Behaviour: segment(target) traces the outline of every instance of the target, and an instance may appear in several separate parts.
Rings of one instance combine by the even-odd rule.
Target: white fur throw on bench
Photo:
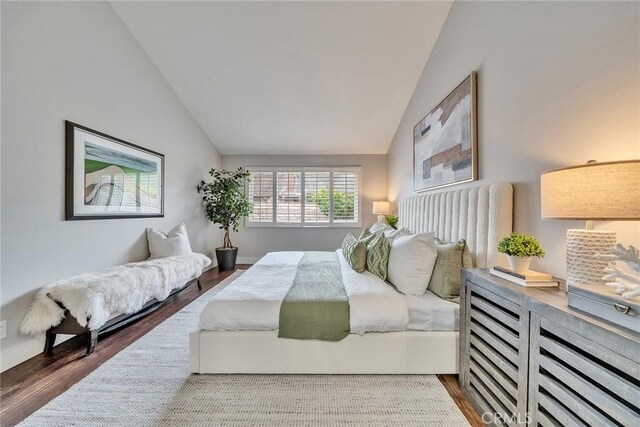
[[[174,289],[183,287],[189,281],[200,276],[205,268],[211,264],[211,260],[202,254],[193,253],[186,255],[150,259],[145,261],[131,263],[50,283],[39,291],[20,327],[22,333],[27,334],[42,333],[63,321],[65,310],[56,303],[62,304],[78,322],[82,326],[88,326],[92,330],[97,330],[107,322],[112,314],[117,313],[133,314],[139,311],[149,301],[154,298],[159,301],[166,299]]]

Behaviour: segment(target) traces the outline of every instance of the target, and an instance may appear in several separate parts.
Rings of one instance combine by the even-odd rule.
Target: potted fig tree
[[[250,180],[250,172],[239,167],[236,171],[218,170],[212,168],[208,174],[213,178],[208,182],[202,181],[197,187],[198,193],[202,194],[203,206],[207,219],[213,223],[218,224],[220,229],[224,230],[223,246],[215,249],[219,271],[235,270],[238,248],[233,246],[230,237],[231,230],[237,232],[242,219],[251,214],[253,208],[245,192],[244,187],[246,181]]]
[[[511,270],[517,273],[526,273],[529,269],[532,257],[536,257],[540,258],[544,257],[545,253],[542,247],[535,237],[525,234],[513,233],[501,240],[498,244],[498,251],[507,255]]]

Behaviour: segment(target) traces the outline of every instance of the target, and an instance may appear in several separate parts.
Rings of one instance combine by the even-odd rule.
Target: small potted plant
[[[532,257],[544,258],[545,253],[542,247],[535,237],[525,234],[514,233],[502,239],[498,244],[498,251],[507,255],[510,266],[513,271],[517,273],[523,273],[528,272]]]
[[[391,214],[387,214],[383,217],[386,223],[387,224],[394,229],[397,229],[397,225],[399,220],[399,216],[389,213]]]
[[[210,169],[209,173],[213,179],[209,182],[202,181],[197,187],[198,193],[202,194],[203,205],[206,217],[214,224],[219,224],[219,228],[224,230],[224,237],[223,246],[215,249],[219,271],[235,270],[238,248],[232,245],[230,237],[230,230],[237,232],[241,220],[251,214],[253,208],[244,190],[245,181],[250,180],[250,173],[239,167],[236,171]]]

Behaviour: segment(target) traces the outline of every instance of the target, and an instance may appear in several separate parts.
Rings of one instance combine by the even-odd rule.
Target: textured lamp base
[[[610,262],[606,260],[600,260],[595,257],[599,254],[609,254],[616,242],[616,233],[609,231],[603,231],[576,229],[567,230],[567,287],[589,284],[605,284],[602,278],[604,274],[603,270],[608,266]]]

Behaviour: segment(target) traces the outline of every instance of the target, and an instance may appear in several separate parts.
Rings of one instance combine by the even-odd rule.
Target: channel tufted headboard
[[[436,237],[446,241],[466,240],[468,246],[474,257],[474,266],[484,268],[505,263],[506,259],[497,252],[497,242],[512,231],[513,223],[513,186],[507,182],[451,191],[416,195],[399,201],[399,226],[408,228],[412,233],[435,231]]]

